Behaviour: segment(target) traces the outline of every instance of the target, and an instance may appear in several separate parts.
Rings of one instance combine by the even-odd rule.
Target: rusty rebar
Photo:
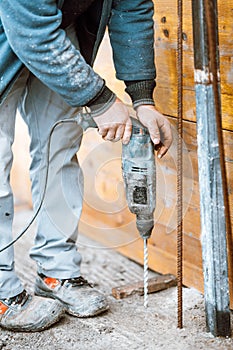
[[[183,277],[183,152],[182,148],[183,130],[182,116],[183,114],[183,50],[182,43],[183,21],[183,0],[178,0],[177,5],[177,15],[178,19],[177,32],[177,116],[178,120],[177,127],[178,134],[177,157],[177,294],[177,306],[178,328],[183,328],[183,295],[182,291]]]

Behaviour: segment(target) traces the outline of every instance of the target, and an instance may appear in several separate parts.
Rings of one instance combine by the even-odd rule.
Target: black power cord
[[[82,125],[82,121],[84,121],[88,124],[85,124],[85,129],[89,126],[88,121],[90,117],[87,120],[82,114],[78,114],[77,118],[71,119],[64,119],[57,122],[53,125],[50,131],[48,139],[48,145],[46,155],[46,166],[45,181],[44,188],[43,190],[41,199],[38,207],[30,221],[27,225],[15,238],[2,248],[0,249],[0,253],[2,252],[17,242],[27,231],[33,223],[38,215],[43,204],[46,192],[48,179],[49,169],[49,161],[50,151],[51,139],[54,131],[57,126],[66,123],[73,123],[80,124],[81,127]],[[94,124],[91,126],[95,126]]]

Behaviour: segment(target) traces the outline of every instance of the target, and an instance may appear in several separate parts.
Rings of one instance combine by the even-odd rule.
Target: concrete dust
[[[176,287],[149,295],[149,306],[146,310],[143,305],[143,296],[136,295],[120,300],[114,299],[111,294],[111,288],[143,279],[143,268],[125,257],[110,249],[105,248],[80,234],[79,239],[80,250],[83,256],[82,274],[99,289],[103,291],[108,298],[110,306],[110,310],[104,314],[93,318],[80,319],[67,315],[57,324],[45,331],[37,333],[17,333],[0,330],[0,350],[39,350],[43,349],[52,350],[80,349],[85,350],[95,349],[100,350],[158,350],[162,349],[171,350],[192,350],[209,349],[228,350],[233,349],[233,338],[214,338],[211,334],[206,332],[205,323],[205,316],[203,296],[196,290],[188,288],[183,289],[184,329],[177,329],[177,291]],[[16,268],[27,289],[32,291],[36,270],[35,264],[28,257],[28,252],[33,240],[34,227],[16,244]],[[30,211],[16,213],[15,228],[16,233],[20,230],[31,215]],[[150,271],[149,277],[153,277],[157,274]]]

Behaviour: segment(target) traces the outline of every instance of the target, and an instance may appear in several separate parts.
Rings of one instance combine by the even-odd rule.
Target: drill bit
[[[147,244],[147,240],[145,237],[144,242],[144,307],[147,308],[148,306],[148,253]]]

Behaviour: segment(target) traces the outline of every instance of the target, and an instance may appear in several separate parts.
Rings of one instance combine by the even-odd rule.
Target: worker
[[[146,126],[161,158],[168,150],[172,141],[171,127],[166,117],[156,110],[153,99],[155,83],[153,17],[153,0],[42,0],[38,1],[18,0],[0,0],[0,92],[1,96],[0,115],[0,246],[2,247],[12,241],[12,224],[14,211],[12,190],[9,181],[13,155],[11,149],[14,137],[16,110],[18,109],[27,126],[30,137],[30,150],[31,160],[30,173],[34,211],[38,208],[45,184],[46,155],[50,130],[57,121],[64,119],[73,119],[85,107],[89,117],[94,120],[103,139],[114,142],[121,140],[126,145],[129,141],[132,128],[128,110],[121,100],[106,85],[105,81],[92,68],[101,41],[108,26],[117,78],[125,82],[126,90],[130,97],[138,119]],[[81,143],[83,131],[79,125],[72,123],[66,123],[55,128],[51,139],[49,173],[45,198],[37,219],[37,226],[34,243],[29,256],[36,262],[37,270],[34,295],[26,290],[15,271],[13,245],[0,253],[0,326],[9,330],[22,331],[37,331],[45,329],[59,320],[65,312],[77,317],[95,316],[107,310],[109,306],[105,296],[90,285],[80,272],[81,258],[76,245],[78,226],[82,208],[83,176],[76,156]]]

